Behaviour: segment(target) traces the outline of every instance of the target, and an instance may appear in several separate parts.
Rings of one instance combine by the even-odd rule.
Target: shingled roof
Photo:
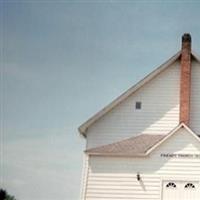
[[[90,155],[95,155],[114,156],[144,156],[147,151],[164,138],[167,135],[157,135],[141,134],[141,135],[133,137],[114,143],[98,147],[89,149],[84,152],[88,153]]]
[[[142,156],[146,156],[152,151],[173,135],[180,129],[182,128],[186,129],[188,133],[189,133],[200,142],[200,135],[197,134],[191,130],[188,126],[183,123],[181,123],[176,127],[169,133],[165,135],[159,135],[157,134],[153,135],[147,134],[143,134],[133,137],[117,142],[111,144],[105,145],[99,147],[88,149],[85,152],[90,155],[103,156],[124,156],[133,157]]]

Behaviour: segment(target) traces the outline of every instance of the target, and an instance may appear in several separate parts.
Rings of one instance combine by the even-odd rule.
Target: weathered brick
[[[190,106],[191,80],[191,38],[190,34],[184,34],[182,37],[182,43],[181,62],[181,78],[180,85],[181,83],[180,92],[180,123],[182,122],[186,124],[187,125],[189,125],[190,115]]]

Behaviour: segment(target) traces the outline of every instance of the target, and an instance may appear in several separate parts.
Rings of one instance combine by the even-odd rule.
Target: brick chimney
[[[187,125],[189,125],[190,115],[190,98],[191,80],[191,38],[190,34],[186,33],[182,36],[182,40],[181,59],[181,68],[180,93],[180,123],[184,123]]]

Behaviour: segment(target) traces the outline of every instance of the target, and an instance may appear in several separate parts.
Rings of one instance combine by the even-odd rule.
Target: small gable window
[[[135,104],[135,108],[136,110],[140,110],[142,107],[142,102],[137,101]]]

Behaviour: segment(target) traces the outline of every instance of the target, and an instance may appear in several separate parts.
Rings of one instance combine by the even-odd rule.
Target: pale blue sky
[[[82,162],[82,152],[84,148],[84,139],[79,136],[77,129],[79,125],[147,74],[164,62],[175,53],[180,50],[181,35],[186,31],[192,34],[194,51],[200,54],[200,3],[196,1],[148,1],[47,1],[28,1],[0,0],[1,22],[0,40],[1,46],[1,100],[3,100],[1,110],[1,141],[3,138],[3,149],[1,145],[1,185],[20,200],[75,200],[79,199]]]

